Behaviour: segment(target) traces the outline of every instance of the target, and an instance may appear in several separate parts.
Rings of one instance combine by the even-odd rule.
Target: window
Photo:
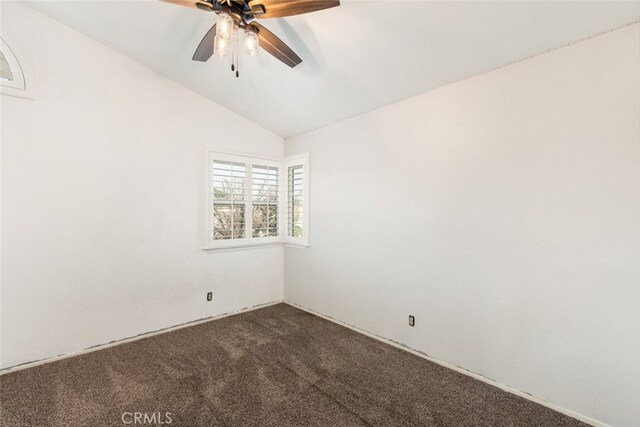
[[[28,67],[24,68],[18,60],[15,52],[7,43],[5,39],[7,35],[3,35],[0,39],[0,92],[4,94],[26,98],[33,99],[33,79],[28,71]]]
[[[213,240],[240,239],[245,238],[246,231],[245,226],[246,202],[246,165],[242,163],[213,160],[212,168],[213,192],[212,198],[213,210],[212,214],[213,226]]]
[[[285,164],[287,176],[287,231],[285,239],[286,243],[308,246],[309,242],[309,202],[308,153],[306,153],[286,159]]]
[[[253,222],[253,237],[258,238],[279,235],[279,194],[279,167],[258,165],[252,165],[252,172]]]
[[[288,166],[288,236],[295,238],[302,237],[304,226],[303,218],[304,210],[303,199],[304,201],[303,182],[303,175],[304,171],[302,165]]]
[[[11,67],[2,51],[0,49],[0,80],[9,82],[14,81],[14,78],[13,73]]]
[[[287,243],[308,246],[308,182],[307,175],[308,155],[289,159],[284,162],[257,158],[219,153],[207,150],[207,217],[206,226],[207,232],[205,249],[218,249],[266,244]]]

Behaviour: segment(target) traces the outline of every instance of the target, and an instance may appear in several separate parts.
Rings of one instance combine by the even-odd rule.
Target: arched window
[[[10,66],[3,53],[0,50],[0,77],[2,80],[9,81],[13,81],[13,73]]]
[[[33,99],[32,93],[33,83],[29,73],[26,73],[23,66],[18,60],[14,50],[8,45],[4,38],[0,38],[0,88],[2,93],[10,95],[29,98]]]

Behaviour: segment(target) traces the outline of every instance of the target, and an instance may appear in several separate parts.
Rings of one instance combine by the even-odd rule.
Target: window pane
[[[288,235],[292,237],[303,237],[303,231],[303,165],[296,165],[288,168],[288,210],[287,214],[288,218]]]
[[[4,79],[6,80],[13,81],[13,73],[10,65],[6,59],[3,52],[1,50],[0,52],[0,79]]]
[[[253,227],[252,237],[258,237],[278,236],[278,203],[279,185],[278,168],[274,167],[258,165],[252,165],[252,195],[253,211],[252,213]]]
[[[245,237],[245,202],[246,192],[245,188],[246,174],[246,166],[242,163],[227,162],[214,160],[212,163],[212,190],[213,212],[213,240],[228,239],[236,239]]]
[[[233,236],[234,239],[241,238],[245,237],[245,205],[234,205],[233,211],[234,213]]]
[[[231,238],[231,206],[224,206],[214,205],[213,215],[214,233],[214,239],[227,239]]]

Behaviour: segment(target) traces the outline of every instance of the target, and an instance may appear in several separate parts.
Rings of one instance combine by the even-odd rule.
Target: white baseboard
[[[410,348],[403,344],[372,333],[331,317],[291,302],[285,300],[284,302],[289,305],[330,321],[377,340],[395,347],[442,366],[471,377],[515,395],[524,398],[578,420],[596,427],[611,427],[610,425],[574,411],[562,407],[530,394],[499,383],[480,374],[475,373],[432,357],[420,351]]]
[[[417,356],[499,388],[500,389],[544,406],[571,417],[596,427],[611,427],[610,425],[571,410],[556,405],[543,399],[494,381],[484,376],[434,358],[420,351],[410,348],[405,345],[372,333],[331,317],[291,302],[285,301],[273,301],[210,317],[178,325],[107,343],[94,346],[78,351],[17,365],[0,370],[0,375],[76,356],[108,348],[157,335],[208,322],[230,316],[266,307],[284,302],[289,305],[330,321],[377,340],[413,354]]]
[[[126,343],[185,328],[208,322],[230,316],[266,307],[285,302],[281,300],[260,304],[234,311],[189,322],[138,335],[131,337],[118,340],[103,344],[96,345],[79,351],[58,355],[52,357],[24,363],[5,368],[0,370],[0,376],[12,372],[33,367],[84,354],[112,347]]]

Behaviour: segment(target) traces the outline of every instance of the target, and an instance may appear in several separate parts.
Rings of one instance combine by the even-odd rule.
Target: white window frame
[[[221,152],[209,147],[204,148],[204,182],[203,211],[205,213],[202,250],[229,250],[277,245],[283,245],[307,248],[309,245],[309,154],[305,153],[279,160],[238,154]],[[246,168],[245,187],[245,237],[240,239],[231,239],[217,240],[213,239],[213,199],[211,167],[214,160],[227,162],[244,163]],[[253,165],[276,167],[279,175],[278,226],[278,236],[258,237],[253,238],[253,188],[252,169]],[[293,238],[287,235],[288,220],[287,216],[288,208],[288,166],[302,165],[304,171],[303,180],[303,211],[303,236],[299,238]]]
[[[1,94],[34,100],[34,79],[31,70],[24,61],[20,62],[17,57],[24,58],[11,39],[4,33],[0,39],[0,49],[8,62],[13,74],[14,80],[12,81],[0,78],[0,92]]]
[[[203,249],[227,249],[278,244],[282,243],[282,213],[281,192],[279,188],[278,215],[278,236],[258,237],[253,237],[253,216],[252,165],[275,167],[278,169],[278,174],[282,174],[282,166],[281,161],[270,159],[218,152],[207,148],[205,153],[206,207],[206,219],[205,223],[206,237]],[[246,172],[245,181],[245,238],[217,240],[213,238],[213,207],[211,166],[214,161],[244,163]]]
[[[308,247],[310,241],[309,237],[310,233],[309,227],[310,223],[309,219],[310,215],[310,186],[309,152],[294,155],[286,158],[283,162],[283,166],[281,174],[283,181],[282,188],[285,196],[280,196],[284,202],[286,216],[288,216],[288,173],[289,167],[299,166],[303,166],[303,231],[301,237],[295,237],[289,236],[288,223],[288,218],[281,218],[284,222],[283,233],[285,245],[289,246],[304,247]]]

